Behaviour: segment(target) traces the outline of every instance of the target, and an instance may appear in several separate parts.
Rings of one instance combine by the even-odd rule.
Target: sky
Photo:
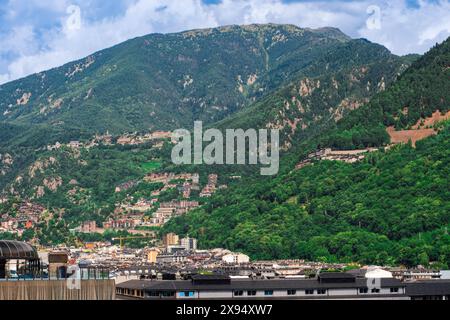
[[[336,27],[354,38],[365,38],[383,45],[396,54],[424,53],[437,43],[441,42],[450,36],[450,0],[363,0],[359,1],[341,0],[324,1],[320,0],[116,0],[112,1],[96,0],[0,0],[0,84],[55,67],[84,57],[92,53],[135,37],[153,33],[165,33],[234,24],[269,23],[288,23],[303,27],[317,28],[327,26]]]

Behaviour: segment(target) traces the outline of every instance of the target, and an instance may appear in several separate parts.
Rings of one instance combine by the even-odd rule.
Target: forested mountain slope
[[[221,128],[272,128],[281,129],[283,145],[287,150],[298,141],[310,136],[314,132],[320,132],[345,117],[347,113],[360,107],[370,101],[371,97],[385,90],[408,66],[410,61],[406,58],[400,59],[390,57],[385,49],[364,40],[356,40],[341,44],[327,53],[326,57],[318,59],[311,64],[303,76],[296,79],[286,86],[245,109],[216,124]]]
[[[387,135],[383,134],[385,127],[393,126],[397,129],[409,129],[421,121],[431,116],[438,109],[442,114],[446,114],[450,109],[450,38],[444,42],[432,48],[428,53],[416,61],[388,90],[374,97],[368,104],[353,112],[338,123],[335,131],[325,139],[324,143],[329,146],[340,148],[359,147],[368,145],[367,141],[374,138],[373,132],[378,131],[378,140],[383,139],[385,143],[389,143]],[[379,130],[381,126],[383,130]]]
[[[74,134],[62,134],[66,130],[94,133],[152,130],[169,130],[192,126],[195,120],[202,120],[208,125],[242,109],[290,83],[306,77],[319,77],[366,64],[383,63],[378,72],[370,71],[372,86],[364,96],[370,95],[382,80],[389,84],[408,64],[407,59],[397,57],[381,46],[358,40],[352,40],[337,29],[327,28],[314,30],[304,29],[289,25],[270,25],[231,26],[163,35],[154,34],[130,40],[114,47],[95,53],[84,59],[44,72],[0,86],[0,124],[4,129],[13,124],[24,138],[47,135],[51,139],[74,138]],[[2,144],[16,143],[15,139],[8,140],[3,135]]]
[[[11,199],[1,208],[8,212],[10,204],[27,198],[46,207],[54,215],[48,224],[44,222],[36,234],[48,245],[74,240],[68,231],[86,220],[95,220],[100,226],[128,196],[127,192],[115,193],[116,186],[142,179],[156,160],[166,172],[201,172],[203,180],[208,172],[218,173],[220,177],[232,175],[234,168],[228,166],[196,167],[167,167],[171,148],[153,149],[153,145],[123,146],[117,144],[88,147],[67,147],[51,150],[43,147],[54,143],[93,139],[92,134],[109,131],[115,135],[130,131],[168,130],[192,126],[194,120],[203,120],[207,125],[222,128],[281,128],[283,149],[280,175],[268,178],[255,175],[249,165],[239,172],[243,177],[212,198],[199,210],[170,222],[163,230],[198,237],[203,247],[217,246],[246,252],[255,258],[300,258],[328,261],[353,261],[382,264],[449,263],[450,241],[445,228],[449,223],[449,126],[440,126],[440,134],[418,143],[416,150],[407,144],[371,154],[363,161],[353,164],[324,161],[294,171],[294,166],[310,152],[325,147],[352,149],[370,146],[383,147],[390,142],[386,127],[407,128],[436,111],[449,111],[449,41],[435,48],[407,69],[416,56],[397,57],[383,47],[361,39],[353,40],[333,28],[314,30],[275,25],[251,25],[192,31],[168,35],[152,35],[132,40],[74,63],[4,85],[0,87],[0,190]],[[142,182],[133,192],[139,197],[148,198],[153,187]],[[172,200],[164,194],[162,199]]]
[[[166,130],[188,125],[195,119],[203,120],[209,123],[216,121],[233,112],[282,84],[308,65],[325,51],[351,39],[335,29],[308,30],[286,25],[253,25],[244,27],[234,26],[192,31],[165,35],[154,34],[130,40],[114,47],[95,53],[87,58],[58,68],[9,83],[0,87],[0,120],[18,123],[54,123],[63,122],[67,125],[75,125],[99,131],[108,129],[113,132],[127,130],[146,129],[153,127]]]
[[[109,132],[119,134],[129,131],[167,130],[192,126],[195,120],[204,120],[206,125],[225,128],[281,128],[283,133],[283,146],[287,150],[291,147],[293,138],[297,134],[307,137],[322,130],[342,117],[347,111],[358,107],[391,84],[407,67],[414,57],[397,57],[381,46],[364,40],[352,40],[337,29],[325,28],[314,30],[287,25],[269,25],[233,26],[163,35],[155,34],[135,39],[97,53],[83,60],[0,86],[0,154],[9,154],[14,162],[1,174],[0,189],[8,193],[11,186],[22,195],[31,195],[34,191],[20,189],[42,186],[42,181],[31,181],[18,189],[16,180],[25,177],[30,166],[36,161],[47,156],[45,147],[60,142],[64,144],[72,140],[81,141],[92,138],[93,133]],[[216,125],[215,121],[231,114],[238,114]],[[64,176],[65,172],[50,172],[56,176]],[[115,180],[123,177],[119,173]]]
[[[213,198],[205,208],[170,222],[165,231],[172,231],[197,237],[205,247],[224,246],[230,249],[245,252],[256,258],[299,258],[328,261],[342,261],[381,264],[404,264],[412,266],[433,262],[447,267],[450,263],[450,238],[447,231],[450,221],[450,183],[449,179],[450,139],[450,125],[441,123],[439,134],[417,143],[416,149],[409,145],[396,146],[387,151],[381,151],[370,154],[365,160],[352,164],[330,161],[318,161],[299,170],[293,170],[293,163],[289,161],[283,163],[282,174],[272,179],[254,178]],[[306,148],[329,146],[354,148],[371,144],[381,146],[389,141],[385,131],[387,126],[407,127],[437,110],[447,112],[449,108],[450,76],[450,41],[447,40],[420,59],[395,83],[369,103],[350,113],[331,128],[298,144]],[[294,148],[286,159],[301,159],[305,149]],[[348,139],[341,143],[342,136]],[[378,135],[384,136],[378,141]]]

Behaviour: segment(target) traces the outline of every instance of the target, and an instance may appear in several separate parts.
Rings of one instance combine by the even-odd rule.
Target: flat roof
[[[357,277],[354,274],[341,272],[320,272],[318,276],[319,278],[328,279],[353,279]]]
[[[434,280],[420,280],[415,282],[411,282],[407,283],[406,290],[406,294],[409,296],[415,296],[450,295],[450,280],[441,280],[438,279]]]
[[[160,281],[142,280],[131,280],[117,285],[117,288],[130,289],[143,289],[151,291],[218,291],[227,290],[231,291],[238,290],[286,290],[327,289],[362,288],[367,288],[367,279],[356,279],[355,282],[329,283],[322,283],[315,279],[281,279],[269,280],[231,279],[230,283],[222,284],[196,284],[188,280]],[[386,288],[405,287],[406,284],[397,279],[381,279],[381,287]]]

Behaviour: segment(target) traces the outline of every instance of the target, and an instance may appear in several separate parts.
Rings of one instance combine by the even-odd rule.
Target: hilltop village
[[[393,126],[386,128],[386,133],[389,135],[391,143],[383,148],[382,149],[386,151],[399,144],[406,144],[410,143],[415,148],[417,142],[426,138],[437,134],[439,126],[443,121],[450,119],[450,112],[443,114],[437,110],[430,117],[420,120],[408,130],[396,130]],[[370,148],[351,150],[334,150],[330,148],[323,148],[307,155],[307,157],[297,164],[295,169],[299,170],[309,165],[313,165],[314,161],[322,161],[326,160],[331,161],[341,161],[347,163],[355,163],[364,160],[368,154],[379,151],[379,148]],[[407,114],[408,110],[406,109],[402,111]]]

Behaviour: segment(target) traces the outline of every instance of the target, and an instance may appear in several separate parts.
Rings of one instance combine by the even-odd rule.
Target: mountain
[[[449,112],[450,91],[449,77],[450,73],[450,38],[441,44],[436,46],[420,59],[414,62],[410,68],[400,76],[390,89],[376,96],[366,105],[353,112],[339,122],[335,131],[325,139],[324,144],[337,148],[346,148],[358,146],[368,146],[363,140],[370,138],[369,132],[381,127],[393,127],[397,130],[414,128],[427,126],[423,119],[431,118],[438,109],[443,115]],[[383,133],[378,130],[379,135]]]
[[[75,240],[69,230],[78,227],[82,221],[95,220],[99,225],[111,217],[116,217],[122,206],[133,207],[139,199],[149,199],[157,186],[145,182],[144,177],[149,171],[179,172],[200,172],[203,187],[208,173],[216,173],[230,187],[207,200],[195,198],[205,203],[203,207],[169,223],[163,230],[198,237],[203,247],[217,246],[246,252],[255,258],[300,258],[328,261],[357,261],[367,263],[414,264],[436,261],[443,265],[449,263],[449,240],[444,227],[448,224],[448,126],[439,126],[440,133],[415,145],[399,146],[383,151],[389,140],[389,130],[411,129],[418,122],[428,123],[426,118],[436,111],[448,112],[449,41],[437,47],[419,59],[415,56],[397,57],[383,47],[363,39],[351,39],[336,29],[325,28],[314,30],[285,25],[250,25],[198,30],[166,35],[155,34],[131,40],[76,62],[0,86],[0,154],[0,191],[8,200],[0,204],[0,213],[14,211],[25,200],[38,203],[52,213],[49,219],[25,235],[29,238],[38,237],[43,244],[71,243]],[[170,162],[170,146],[153,143],[125,146],[115,143],[124,132],[167,130],[192,126],[194,120],[203,120],[207,126],[222,128],[280,128],[282,133],[283,149],[279,176],[267,178],[255,175],[251,166],[241,168],[230,166],[173,166]],[[313,161],[311,165],[295,168],[311,152],[325,147],[343,150],[377,146],[380,150],[353,164],[329,161]],[[181,200],[182,196],[177,188],[160,193],[159,201]],[[111,132],[113,143],[93,144],[93,134]],[[80,146],[66,146],[70,140],[80,140]],[[128,186],[124,192],[116,192],[116,186]],[[47,148],[58,141],[64,144],[57,148]],[[92,235],[92,239],[103,239],[101,235]],[[231,179],[237,175],[243,176],[241,180]]]
[[[208,124],[223,128],[276,127],[283,129],[284,146],[287,151],[299,134],[305,137],[319,132],[345,115],[348,110],[357,108],[394,81],[411,63],[414,57],[400,57],[393,55],[385,48],[362,39],[353,40],[335,28],[301,29],[292,25],[265,25],[233,26],[191,31],[167,35],[155,34],[131,40],[78,61],[0,86],[0,154],[8,154],[14,162],[3,170],[0,189],[6,191],[20,177],[25,178],[30,166],[41,158],[48,156],[58,158],[57,151],[49,154],[43,148],[58,142],[85,141],[91,139],[93,134],[108,132],[119,135],[126,132],[173,129],[192,126],[194,120],[203,120]],[[23,183],[21,195],[29,195],[33,188],[42,186],[42,181]],[[59,177],[67,175],[63,172],[51,172]],[[117,173],[116,180],[126,178]]]
[[[300,76],[270,95],[218,123],[217,126],[223,128],[276,128],[281,130],[285,149],[289,149],[295,141],[304,139],[315,132],[321,132],[324,128],[337,122],[349,112],[358,108],[370,101],[371,97],[385,90],[410,64],[408,59],[394,56],[385,48],[362,39],[359,39],[337,45],[323,57],[319,57],[305,68]]]
[[[0,125],[7,131],[18,132],[18,138],[3,137],[1,144],[6,145],[22,143],[26,145],[30,138],[37,147],[36,137],[42,137],[45,143],[82,136],[86,133],[116,133],[152,130],[169,130],[192,126],[195,120],[203,120],[207,125],[223,119],[270,95],[292,82],[298,82],[305,77],[330,82],[334,73],[340,82],[354,69],[355,77],[372,82],[367,92],[361,88],[352,93],[358,101],[366,99],[380,87],[388,84],[409,65],[408,59],[396,57],[383,47],[363,40],[353,40],[338,30],[333,28],[303,29],[290,25],[270,25],[232,26],[170,34],[153,34],[128,41],[111,48],[93,54],[86,58],[0,86]],[[334,100],[342,98],[343,90]]]
[[[318,30],[305,30],[292,26],[254,25],[240,27],[234,26],[164,35],[154,34],[128,41],[112,48],[95,53],[84,59],[1,86],[0,120],[21,123],[61,123],[77,126],[81,123],[85,127],[100,131],[106,129],[119,131],[154,128],[167,130],[189,125],[196,119],[211,123],[235,111],[284,82],[316,58],[320,52],[350,39],[337,30],[326,29]]]
[[[206,247],[225,247],[232,250],[245,252],[258,259],[299,258],[332,262],[336,261],[415,266],[433,264],[437,268],[450,266],[450,237],[447,230],[450,225],[449,163],[450,155],[450,122],[436,123],[437,134],[417,143],[415,148],[410,144],[397,145],[384,149],[390,138],[386,130],[388,126],[418,130],[425,125],[432,114],[448,114],[450,107],[450,38],[442,44],[437,46],[417,61],[383,92],[378,94],[368,103],[348,113],[345,117],[304,141],[295,141],[299,144],[283,160],[281,172],[277,177],[270,178],[252,177],[216,196],[202,209],[171,221],[164,230],[199,238],[199,243]],[[323,160],[312,160],[294,169],[295,164],[305,159],[307,153],[322,147],[347,148],[365,147],[370,144],[381,149],[366,156],[364,160],[353,163]],[[260,108],[269,107],[263,104]]]

